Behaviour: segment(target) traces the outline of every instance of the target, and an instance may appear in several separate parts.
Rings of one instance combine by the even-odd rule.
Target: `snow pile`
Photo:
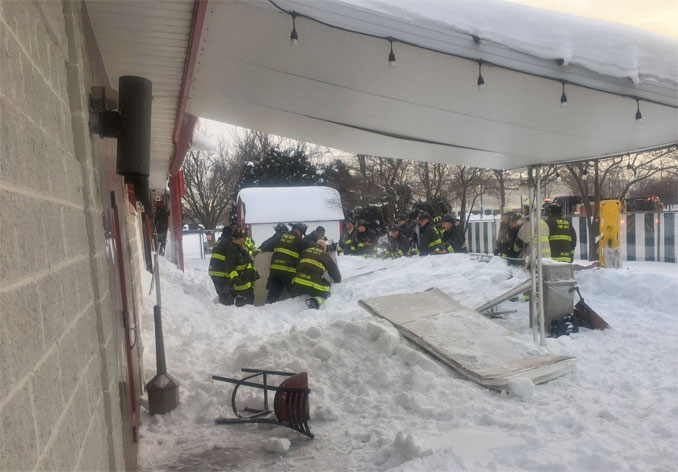
[[[529,400],[533,397],[535,390],[535,386],[531,379],[527,378],[515,378],[509,380],[508,385],[509,393],[520,398],[524,400]]]
[[[496,259],[482,264],[463,254],[431,257],[381,261],[342,256],[338,261],[346,282],[333,286],[333,295],[320,310],[308,310],[302,301],[293,299],[262,307],[231,308],[213,304],[214,290],[207,274],[208,260],[188,260],[185,274],[162,259],[163,319],[168,371],[180,381],[180,407],[163,417],[141,413],[140,465],[143,470],[184,469],[287,470],[514,470],[674,470],[678,455],[674,445],[678,437],[678,348],[675,339],[678,329],[678,274],[651,272],[665,264],[628,264],[625,270],[587,270],[576,274],[585,298],[615,329],[602,332],[584,330],[574,336],[548,340],[547,347],[553,353],[578,357],[575,372],[536,387],[516,378],[508,394],[491,391],[465,380],[401,337],[389,323],[369,315],[356,304],[360,298],[420,290],[436,286],[467,306],[477,306],[523,281],[527,274]],[[230,407],[231,385],[211,380],[211,374],[239,378],[244,367],[309,373],[311,430],[317,437],[312,441],[291,430],[270,425],[220,426],[213,419],[233,415]],[[152,309],[156,294],[149,295],[146,279],[143,326],[145,380],[154,376],[155,358]],[[502,307],[519,311],[498,322],[530,344],[532,335],[527,325],[527,304],[507,302]],[[237,407],[260,408],[264,399],[260,391],[240,388]],[[353,278],[371,266],[385,270]],[[271,377],[271,384],[280,383],[283,378]]]
[[[409,23],[419,26],[425,32],[429,28],[443,31],[464,33],[473,35],[516,51],[545,59],[563,59],[566,64],[576,64],[601,74],[623,78],[629,78],[636,84],[661,80],[670,81],[674,86],[678,84],[678,40],[668,37],[619,24],[540,9],[501,0],[459,0],[451,1],[427,0],[341,0],[343,2],[399,19],[401,23]],[[427,35],[421,34],[418,42],[424,41]],[[401,32],[393,30],[393,36],[398,37]],[[318,14],[315,10],[310,15]]]

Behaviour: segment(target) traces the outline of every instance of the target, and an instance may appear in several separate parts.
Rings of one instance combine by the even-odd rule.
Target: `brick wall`
[[[81,2],[42,1],[38,2],[0,0],[0,222],[0,455],[0,470],[92,470],[121,469],[135,465],[135,458],[125,457],[121,395],[126,381],[121,356],[122,329],[112,263],[105,234],[110,225],[110,189],[124,194],[120,180],[109,175],[108,164],[114,156],[114,144],[98,142],[88,134],[88,90],[104,71],[93,58],[92,45],[87,39],[87,18]],[[129,286],[136,286],[137,275],[128,268]]]

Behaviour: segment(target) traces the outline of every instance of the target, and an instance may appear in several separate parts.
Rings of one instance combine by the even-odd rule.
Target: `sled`
[[[216,418],[215,423],[229,425],[251,423],[261,423],[277,425],[292,429],[312,439],[314,436],[310,431],[308,424],[310,418],[308,397],[310,392],[308,385],[308,377],[306,372],[293,373],[258,369],[245,368],[241,371],[252,374],[240,379],[234,379],[214,375],[211,379],[235,384],[231,398],[231,405],[236,418]],[[241,385],[264,390],[264,404],[262,409],[245,408],[243,411],[251,414],[247,416],[241,414],[236,405],[236,396]],[[277,387],[268,384],[269,376],[283,376],[288,377]],[[274,409],[269,410],[268,397],[268,391],[276,391],[273,403]],[[261,375],[263,383],[250,382],[250,380]],[[276,418],[267,418],[272,412]]]
[[[604,330],[612,327],[590,307],[585,302],[580,292],[578,287],[575,287],[571,290],[575,290],[579,296],[580,300],[574,307],[573,315],[579,319],[581,326],[590,329],[595,329]]]
[[[542,383],[565,374],[573,368],[575,359],[571,357],[554,355],[540,351],[533,345],[518,339],[509,331],[476,311],[462,305],[438,289],[430,289],[423,292],[397,294],[360,300],[359,304],[370,313],[391,322],[402,335],[465,377],[483,386],[498,390],[507,390],[509,381],[514,378],[528,378],[535,384]]]

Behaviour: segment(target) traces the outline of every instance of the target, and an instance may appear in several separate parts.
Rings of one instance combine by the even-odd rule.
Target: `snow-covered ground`
[[[341,256],[338,261],[346,282],[333,286],[333,295],[320,310],[308,310],[300,300],[288,300],[260,308],[216,306],[212,284],[207,275],[208,260],[188,259],[185,274],[162,259],[163,322],[168,369],[181,383],[179,408],[164,416],[150,416],[144,411],[141,418],[140,463],[143,470],[341,470],[364,471],[391,469],[413,471],[450,470],[676,470],[678,427],[678,266],[658,263],[629,263],[621,270],[592,269],[576,273],[585,300],[615,328],[604,332],[583,330],[579,334],[548,340],[547,347],[554,353],[574,356],[578,359],[575,371],[545,384],[517,389],[518,396],[488,390],[462,378],[404,339],[386,322],[372,317],[357,305],[360,298],[425,289],[435,285],[468,307],[478,306],[528,277],[522,269],[508,267],[498,258],[483,264],[464,254],[383,261]],[[309,373],[312,440],[286,428],[263,425],[218,426],[215,417],[232,415],[230,405],[231,385],[211,380],[212,374],[239,378],[242,366]],[[147,382],[156,373],[152,309],[156,295],[147,296],[149,279],[145,281],[144,358]],[[528,342],[533,338],[527,324],[527,304],[507,301],[502,307],[519,311],[500,322]],[[348,277],[369,265],[386,269],[352,280]],[[243,389],[243,406],[256,399]]]

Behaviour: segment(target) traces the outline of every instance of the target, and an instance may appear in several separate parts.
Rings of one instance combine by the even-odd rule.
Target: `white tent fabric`
[[[296,11],[332,25],[397,39],[460,56],[455,57],[396,42],[397,67],[388,67],[389,41],[331,28],[303,17],[297,18],[298,46],[290,45],[291,17],[265,0],[214,2],[208,9],[188,110],[195,115],[358,153],[493,168],[511,168],[597,158],[670,145],[678,142],[678,68],[676,64],[677,41],[616,25],[489,0],[444,2],[399,0],[394,2],[359,0],[275,1],[282,9]],[[486,85],[484,93],[479,93],[476,83],[479,68],[475,58],[490,62],[481,68]],[[566,81],[568,108],[561,108],[562,80]],[[637,96],[644,121],[636,125],[637,102]],[[482,39],[477,45],[469,34],[476,34]],[[564,59],[563,67],[555,59]]]

